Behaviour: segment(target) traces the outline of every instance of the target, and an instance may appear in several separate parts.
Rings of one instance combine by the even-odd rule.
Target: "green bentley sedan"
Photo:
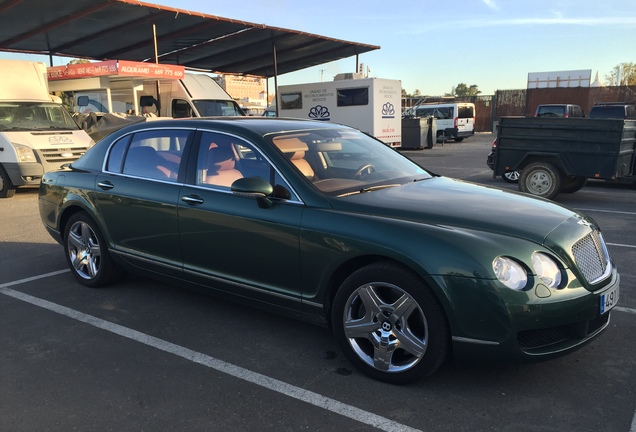
[[[589,217],[545,200],[434,175],[379,141],[356,130],[326,122],[248,117],[237,118],[161,120],[132,125],[109,135],[67,168],[44,175],[39,194],[39,208],[44,226],[61,245],[74,278],[87,287],[101,287],[118,282],[127,271],[203,288],[248,304],[331,327],[339,345],[352,364],[373,378],[392,383],[407,383],[433,373],[449,356],[515,361],[545,359],[573,351],[596,337],[606,328],[619,296],[619,276],[596,223]]]

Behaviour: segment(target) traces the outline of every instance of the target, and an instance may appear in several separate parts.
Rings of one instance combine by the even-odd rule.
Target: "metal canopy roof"
[[[132,0],[0,0],[0,50],[7,51],[102,60],[111,59],[155,62],[155,51],[153,39],[153,23],[155,26],[159,63],[176,64],[218,73],[244,74],[270,77],[349,57],[380,48],[376,46],[345,41],[297,31],[225,18]]]

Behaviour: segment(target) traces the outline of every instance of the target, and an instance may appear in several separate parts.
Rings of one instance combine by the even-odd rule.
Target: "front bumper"
[[[515,292],[497,287],[494,282],[482,281],[473,281],[473,286],[467,288],[466,281],[454,280],[451,300],[455,311],[454,318],[450,320],[453,337],[453,350],[458,357],[475,358],[506,361],[513,360],[529,361],[551,358],[576,350],[598,336],[609,324],[611,311],[600,315],[600,301],[601,295],[619,287],[620,277],[614,266],[611,275],[603,287],[595,292],[591,292],[582,287],[553,290],[551,296],[545,297],[548,288],[537,286],[533,290],[522,292]],[[470,292],[481,292],[481,295],[465,295]]]
[[[9,178],[14,186],[38,186],[44,173],[42,165],[36,162],[30,162],[28,163],[7,163],[3,164]]]

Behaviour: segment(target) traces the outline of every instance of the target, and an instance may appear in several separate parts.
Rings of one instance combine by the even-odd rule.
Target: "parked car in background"
[[[432,373],[450,356],[517,361],[547,359],[570,352],[593,340],[608,326],[611,312],[619,297],[619,274],[607,251],[599,226],[589,216],[544,200],[434,175],[376,139],[354,129],[328,122],[254,117],[227,117],[214,119],[161,120],[131,125],[108,136],[66,169],[46,174],[40,186],[39,209],[44,226],[63,246],[69,269],[78,282],[89,287],[107,286],[121,279],[124,270],[205,288],[249,304],[331,326],[338,343],[351,362],[367,375],[393,384],[407,383]]]
[[[502,173],[501,178],[505,181],[509,183],[517,183],[520,176],[520,172],[516,170],[509,170]],[[490,169],[494,170],[495,164],[495,158],[497,147],[497,138],[494,138],[492,145],[491,150],[487,157],[487,164]]]
[[[534,117],[539,117],[585,117],[584,113],[581,107],[577,105],[571,104],[538,104]]]
[[[625,119],[636,119],[636,105],[631,103],[615,102],[617,103],[603,103],[595,104],[591,109],[589,115],[590,118],[602,118]]]

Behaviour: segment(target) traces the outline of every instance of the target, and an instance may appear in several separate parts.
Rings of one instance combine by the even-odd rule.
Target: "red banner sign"
[[[166,78],[179,79],[183,78],[185,70],[184,66],[125,61],[110,60],[101,62],[76,64],[71,64],[64,66],[49,67],[47,70],[48,81],[104,76],[132,76],[144,78]]]

